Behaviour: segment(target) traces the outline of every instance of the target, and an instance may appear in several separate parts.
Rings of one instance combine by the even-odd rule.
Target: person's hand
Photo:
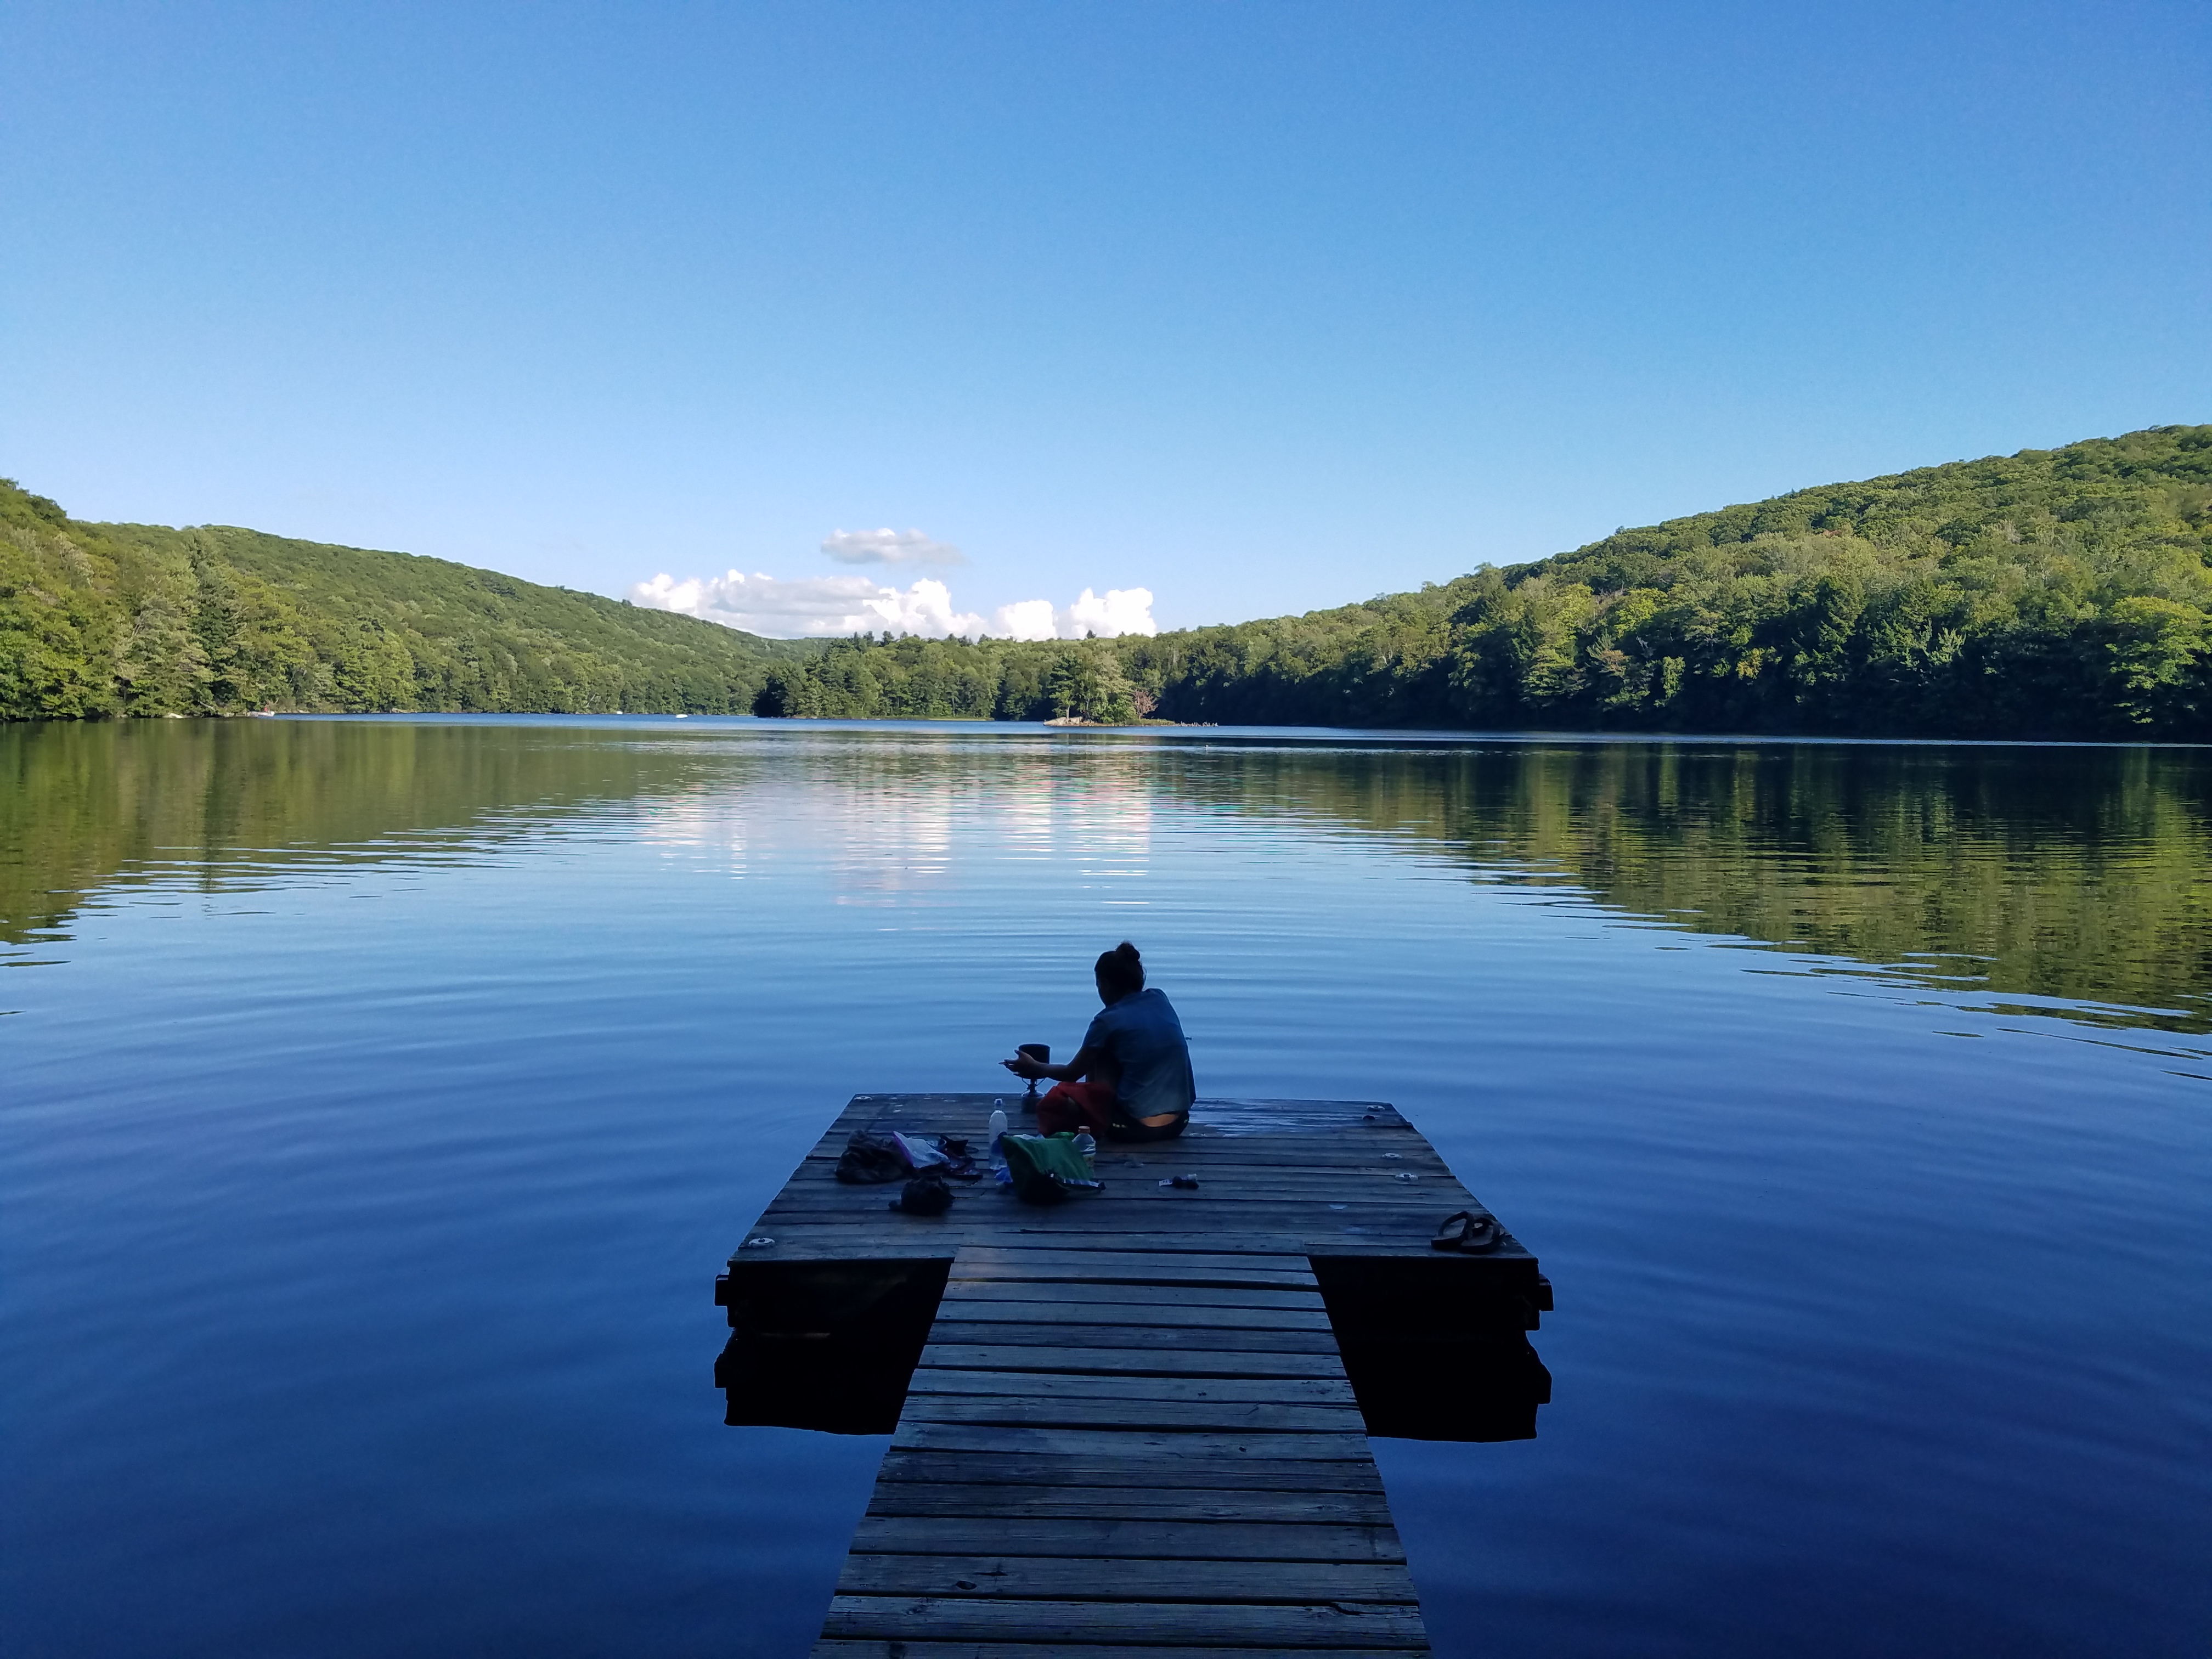
[[[1037,1073],[1035,1069],[1036,1062],[1025,1055],[1018,1055],[1002,1060],[1001,1064],[1015,1075],[1026,1080],[1035,1080]]]

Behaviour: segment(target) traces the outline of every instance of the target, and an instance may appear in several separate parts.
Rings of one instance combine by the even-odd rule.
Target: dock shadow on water
[[[804,1654],[834,1613],[857,1654],[897,1600],[1074,1606],[1100,1571],[1160,1608],[1254,1607],[1243,1642],[1345,1644],[1348,1607],[1383,1608],[1364,1645],[1523,1654],[2200,1653],[2212,1628],[2212,1478],[2201,1382],[2212,1357],[2212,764],[2193,750],[1463,738],[1285,732],[1084,732],[769,722],[388,719],[0,728],[0,1391],[10,1500],[0,1511],[0,1645],[11,1654]],[[849,1097],[895,1088],[932,1096],[975,1134],[1012,1041],[1075,1036],[1098,949],[1133,937],[1190,1030],[1201,1095],[1249,1103],[1221,1119],[1196,1191],[1159,1188],[1181,1152],[1108,1146],[1102,1217],[1183,1204],[1207,1226],[1173,1251],[1098,1228],[1072,1249],[1081,1200],[1010,1242],[983,1194],[885,1231],[897,1252],[810,1263],[804,1236],[834,1219],[779,1195]],[[1269,1172],[1309,1101],[1390,1101],[1436,1166]],[[1531,1348],[1541,1291],[1434,1280],[1460,1266],[1425,1245],[1463,1180],[1542,1261],[1563,1306]],[[1112,1491],[1063,1479],[1100,1436],[1152,1435]],[[777,1246],[738,1254],[723,1333],[703,1279],[763,1213]],[[1347,1185],[1375,1177],[1398,1194],[1379,1248]],[[1206,1639],[1199,1614],[1158,1612],[1146,1643]],[[975,1609],[973,1641],[1051,1646]],[[1216,1529],[1198,1565],[1174,1528]]]

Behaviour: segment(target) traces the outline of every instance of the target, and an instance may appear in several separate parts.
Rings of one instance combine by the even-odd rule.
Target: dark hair
[[[1145,984],[1145,973],[1139,953],[1133,944],[1124,941],[1113,950],[1102,953],[1096,961],[1095,972],[1103,987],[1113,992],[1117,997],[1141,991]]]

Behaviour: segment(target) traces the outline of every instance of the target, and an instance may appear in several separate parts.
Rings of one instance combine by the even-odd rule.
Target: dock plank
[[[970,1396],[916,1393],[902,1425],[971,1425],[1007,1429],[1145,1431],[1232,1434],[1257,1433],[1342,1433],[1364,1435],[1364,1424],[1356,1406],[1278,1405],[1270,1403],[1077,1398],[1030,1399],[1012,1396]]]
[[[1286,1404],[1264,1401],[1158,1398],[1129,1395],[1067,1395],[1042,1390],[985,1395],[915,1390],[909,1393],[908,1411],[901,1422],[991,1425],[1010,1427],[1191,1430],[1222,1432],[1365,1432],[1364,1421],[1354,1404]]]
[[[1234,1360],[1240,1368],[1257,1365],[1268,1355],[1269,1375],[1328,1375],[1291,1362],[1291,1358],[1325,1358],[1333,1365],[1339,1364],[1334,1334],[1316,1328],[1209,1330],[1200,1337],[1187,1329],[1127,1325],[1034,1327],[1005,1322],[948,1321],[933,1327],[929,1351],[951,1351],[966,1346],[988,1346],[996,1352],[1033,1346],[1058,1352],[1079,1349],[1095,1357],[1091,1369],[1137,1369],[1165,1362],[1164,1356],[1181,1355],[1194,1375],[1200,1373],[1214,1358]]]
[[[1243,1223],[1232,1229],[1208,1230],[1198,1218],[1189,1225],[1133,1226],[1109,1212],[1103,1221],[1093,1218],[1065,1219],[1054,1226],[1022,1227],[1023,1232],[1072,1249],[1094,1245],[1127,1249],[1134,1242],[1167,1252],[1220,1249],[1224,1230],[1252,1245],[1255,1254],[1274,1255],[1292,1248],[1311,1255],[1401,1258],[1426,1247],[1434,1224],[1416,1225],[1397,1220],[1366,1226],[1356,1214],[1331,1212],[1325,1229],[1282,1232]],[[748,1237],[772,1232],[775,1243],[757,1256],[749,1249],[733,1259],[743,1262],[951,1261],[969,1243],[996,1238],[1008,1227],[1000,1217],[985,1215],[971,1224],[939,1218],[877,1236],[858,1234],[836,1217],[786,1217],[770,1227],[757,1222]],[[1455,1259],[1454,1266],[1468,1272],[1534,1273],[1534,1257],[1510,1238],[1493,1253]],[[1437,1206],[1437,1219],[1452,1209],[1474,1206]]]
[[[974,1641],[1042,1644],[1061,1652],[1072,1632],[1144,1645],[1248,1649],[1271,1645],[1301,1650],[1383,1647],[1426,1650],[1425,1632],[1416,1607],[1364,1603],[1285,1605],[1231,1601],[1212,1605],[1194,1603],[853,1595],[834,1595],[823,1630],[824,1638],[884,1641]]]
[[[1124,1325],[1139,1329],[1182,1328],[1206,1332],[1226,1332],[1230,1329],[1261,1329],[1265,1332],[1323,1332],[1329,1328],[1329,1311],[1317,1301],[1310,1307],[1184,1307],[1149,1303],[1062,1303],[1053,1298],[1005,1302],[994,1297],[946,1297],[944,1307],[965,1325],[1025,1325],[1034,1330],[1041,1325]]]
[[[1001,1486],[1048,1487],[1058,1490],[1157,1488],[1167,1486],[1194,1492],[1291,1492],[1380,1496],[1383,1486],[1371,1459],[1338,1461],[1322,1465],[1310,1459],[1278,1458],[1257,1454],[1211,1460],[1129,1454],[1108,1461],[1080,1454],[1009,1451],[988,1464],[992,1483]],[[894,1445],[886,1454],[877,1479],[879,1495],[889,1483],[972,1486],[978,1465],[970,1456],[933,1449]]]
[[[1122,1279],[1103,1283],[1063,1278],[956,1279],[948,1283],[940,1306],[955,1316],[975,1304],[999,1302],[1046,1303],[1063,1308],[1100,1304],[1139,1304],[1149,1307],[1183,1307],[1297,1310],[1310,1312],[1325,1312],[1325,1304],[1309,1271],[1306,1285],[1250,1288],[1211,1285],[1164,1284]]]
[[[1045,1452],[1086,1457],[1213,1458],[1254,1457],[1367,1462],[1372,1457],[1364,1432],[1291,1431],[1221,1430],[1212,1431],[1069,1425],[1036,1426],[902,1419],[891,1443],[896,1446],[978,1453]]]
[[[1084,1398],[1121,1401],[1225,1401],[1324,1405],[1357,1410],[1350,1382],[1340,1376],[1260,1378],[1114,1373],[1023,1371],[1010,1373],[992,1370],[929,1365],[927,1350],[909,1385],[909,1395],[940,1395],[975,1397],[1002,1396],[1035,1401]]]
[[[1418,1601],[1411,1577],[1402,1563],[1349,1562],[1309,1555],[1291,1559],[1170,1556],[1155,1559],[1017,1554],[863,1553],[856,1546],[837,1582],[838,1594],[851,1595],[1168,1601],[1309,1604],[1317,1600],[1408,1605]],[[1209,1551],[1212,1541],[1201,1540],[1188,1547]]]
[[[1048,1518],[1130,1521],[1207,1520],[1289,1524],[1380,1525],[1390,1522],[1388,1505],[1378,1495],[1314,1492],[1229,1491],[1172,1486],[1121,1487],[1035,1486],[1008,1482],[939,1482],[905,1480],[878,1491],[870,1512],[881,1516],[947,1516],[969,1521],[987,1517],[1025,1521]]]
[[[901,1659],[1044,1659],[1048,1653],[1051,1659],[1166,1659],[1178,1650],[1176,1646],[1125,1646],[1054,1641],[1043,1644],[1013,1642],[904,1640],[898,1644]],[[1237,1659],[1312,1659],[1316,1653],[1326,1653],[1329,1659],[1398,1659],[1430,1651],[1425,1642],[1419,1646],[1314,1649],[1238,1645],[1234,1650]],[[885,1659],[889,1645],[882,1640],[854,1641],[825,1638],[811,1649],[811,1659]]]
[[[872,1512],[860,1522],[853,1543],[856,1553],[980,1555],[997,1553],[1029,1557],[1071,1557],[1081,1559],[1194,1559],[1208,1562],[1404,1562],[1403,1551],[1390,1524],[1267,1524],[1236,1521],[1104,1519],[1089,1516],[1039,1519],[1013,1532],[993,1520],[878,1516]],[[1334,1599],[1309,1594],[1295,1600]]]

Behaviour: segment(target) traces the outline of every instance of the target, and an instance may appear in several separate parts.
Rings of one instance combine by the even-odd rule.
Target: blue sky
[[[1306,610],[1571,547],[1613,529],[1805,485],[2212,415],[2212,9],[2197,3],[1604,6],[1241,3],[410,6],[54,5],[9,4],[0,167],[10,244],[0,270],[0,469],[86,517],[228,524],[440,556],[611,594],[656,575],[944,581],[959,612],[1143,587],[1164,626]],[[929,559],[871,564],[833,534],[918,530]]]

